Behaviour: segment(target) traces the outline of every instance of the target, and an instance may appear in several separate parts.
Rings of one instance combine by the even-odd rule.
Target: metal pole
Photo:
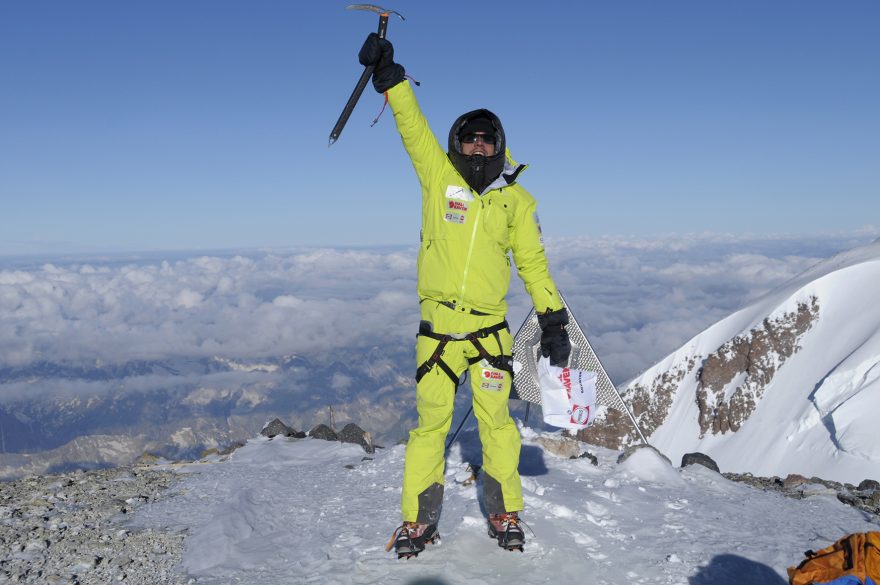
[[[465,423],[468,419],[473,410],[473,405],[471,405],[468,411],[455,432],[452,437],[447,444],[445,449],[447,452],[456,439],[458,435]]]

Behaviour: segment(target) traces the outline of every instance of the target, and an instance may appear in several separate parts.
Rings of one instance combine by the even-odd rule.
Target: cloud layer
[[[415,287],[415,250],[318,249],[301,251],[202,256],[169,260],[58,262],[0,270],[0,368],[19,368],[42,362],[91,365],[177,357],[251,359],[289,355],[329,355],[343,359],[347,352],[386,346],[392,355],[405,354],[412,346],[419,316]],[[719,319],[832,254],[870,240],[875,234],[853,236],[748,238],[707,235],[647,240],[616,238],[550,240],[547,251],[554,277],[616,383],[637,374]],[[515,328],[527,314],[529,301],[516,277],[511,286],[509,321]],[[345,387],[353,382],[342,377],[328,383]]]
[[[45,265],[35,269],[0,271],[0,365],[21,366],[38,361],[74,363],[115,362],[162,359],[172,356],[199,357],[222,356],[244,358],[333,351],[339,348],[386,343],[398,344],[411,335],[418,323],[414,256],[406,251],[385,253],[344,250],[316,250],[299,253],[225,257],[205,256],[176,261],[138,262],[119,266],[87,264]]]

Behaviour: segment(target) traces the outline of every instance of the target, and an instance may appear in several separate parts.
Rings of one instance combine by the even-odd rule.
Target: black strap
[[[437,336],[431,332],[420,332],[419,335],[423,335],[431,338],[440,339],[440,342],[428,360],[427,360],[417,369],[416,376],[417,384],[433,367],[436,364],[446,373],[453,382],[456,387],[458,386],[459,378],[452,370],[442,359],[442,355],[448,342],[453,339],[448,336]]]
[[[427,329],[420,329],[418,335],[438,340],[440,342],[430,357],[417,368],[416,377],[417,384],[436,364],[443,370],[457,389],[459,382],[459,376],[453,371],[451,367],[441,359],[447,343],[457,341],[470,341],[478,351],[479,357],[467,360],[470,365],[484,359],[495,368],[513,373],[512,362],[512,356],[506,356],[502,355],[494,356],[489,353],[478,340],[495,334],[500,348],[500,339],[497,334],[501,330],[509,328],[508,323],[504,320],[499,323],[468,334],[463,337],[453,336],[446,334],[439,334]]]
[[[503,320],[496,324],[462,336],[455,336],[447,334],[441,334],[428,330],[427,328],[419,330],[418,335],[427,337],[441,341],[460,341],[469,340],[471,337],[480,338],[486,337],[501,330],[510,328],[506,320]]]
[[[473,358],[469,358],[467,362],[471,365],[478,363],[484,359],[495,369],[506,371],[513,375],[512,356],[499,355],[497,356],[490,356],[486,357],[480,356]]]

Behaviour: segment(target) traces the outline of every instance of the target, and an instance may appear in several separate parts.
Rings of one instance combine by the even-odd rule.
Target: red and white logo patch
[[[571,414],[571,419],[570,419],[573,424],[582,425],[584,426],[588,424],[590,419],[590,406],[579,406],[575,405],[572,409]]]
[[[444,220],[451,223],[464,224],[466,220],[466,216],[464,213],[448,212],[444,215]]]
[[[499,392],[503,390],[505,381],[505,372],[498,370],[486,368],[482,368],[480,388],[484,390]]]

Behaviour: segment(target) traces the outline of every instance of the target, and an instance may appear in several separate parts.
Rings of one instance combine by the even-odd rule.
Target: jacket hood
[[[486,109],[478,109],[461,115],[451,126],[448,139],[448,156],[455,167],[472,189],[481,193],[501,175],[505,168],[506,156],[506,139],[500,119],[493,113]],[[471,121],[477,119],[484,119],[489,121],[494,129],[496,138],[495,154],[489,157],[478,155],[466,156],[462,154],[459,136],[461,129]]]

